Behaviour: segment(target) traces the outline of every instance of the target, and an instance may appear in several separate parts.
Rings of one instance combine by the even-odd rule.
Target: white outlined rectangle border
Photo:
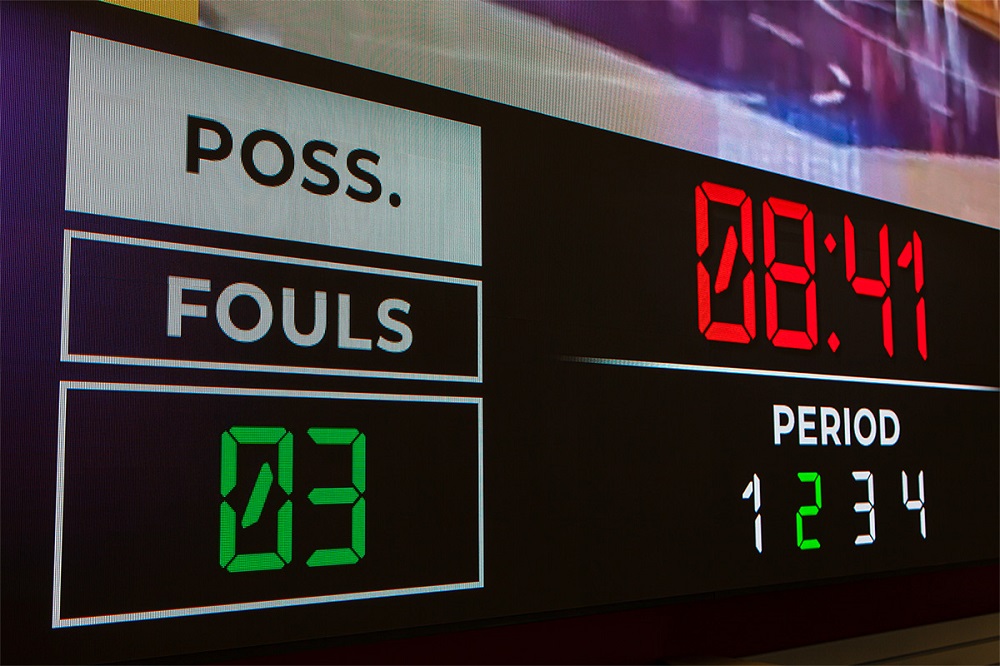
[[[392,379],[481,383],[483,379],[483,316],[482,281],[472,279],[389,269],[368,267],[334,262],[163,241],[66,229],[63,234],[62,313],[60,343],[60,359],[65,362],[255,372],[265,372]],[[476,375],[460,375],[359,369],[224,362],[70,353],[70,318],[72,278],[72,246],[74,240],[81,240],[194,253],[283,264],[474,287],[476,291],[477,308]]]
[[[52,607],[52,628],[85,626],[276,608],[473,589],[484,587],[483,423],[483,399],[477,397],[333,392],[225,387],[159,385],[70,381],[61,381],[59,387],[58,430]],[[160,609],[86,617],[63,618],[61,610],[66,429],[68,391],[87,391],[143,392],[199,395],[210,394],[215,395],[321,399],[471,404],[476,405],[478,413],[477,472],[478,496],[478,580],[445,584],[304,597],[168,609]]]

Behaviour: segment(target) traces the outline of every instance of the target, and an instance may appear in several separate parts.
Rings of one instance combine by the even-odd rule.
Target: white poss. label
[[[477,126],[74,32],[70,37],[65,209],[172,225],[481,266],[481,135]]]
[[[850,446],[853,440],[866,447],[872,445],[877,438],[880,446],[892,446],[898,441],[901,431],[899,418],[892,409],[878,409],[877,414],[869,408],[858,409],[852,415],[851,408],[845,407],[840,410],[832,407],[798,406],[794,409],[790,406],[774,404],[773,409],[774,445],[781,445],[785,435],[797,436],[799,446],[813,446],[818,445]]]

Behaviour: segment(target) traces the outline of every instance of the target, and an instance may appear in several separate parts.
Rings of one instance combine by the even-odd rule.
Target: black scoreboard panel
[[[454,623],[998,561],[998,231],[291,52],[107,8],[24,6],[4,11],[5,59],[3,265],[3,620],[5,657],[17,662],[117,660]],[[67,82],[72,32],[479,127],[481,158],[481,261],[456,261],[249,233],[70,210],[67,202]],[[341,176],[359,197],[373,196],[378,161],[360,156]],[[267,196],[283,171],[256,165],[243,149],[247,196]],[[422,193],[409,189],[371,204],[403,210]],[[223,160],[224,142],[201,145],[204,172]],[[256,138],[282,148],[273,126]]]

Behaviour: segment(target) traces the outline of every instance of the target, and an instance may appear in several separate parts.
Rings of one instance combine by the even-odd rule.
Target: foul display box
[[[67,627],[476,588],[482,586],[482,482],[481,399],[465,398],[67,382],[62,385],[57,501],[57,545],[53,592],[53,626]]]

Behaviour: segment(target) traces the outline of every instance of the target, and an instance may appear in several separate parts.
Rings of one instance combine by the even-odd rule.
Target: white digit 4
[[[924,474],[922,469],[918,474],[918,499],[909,499],[909,492],[908,479],[905,471],[901,471],[902,489],[902,500],[906,509],[910,511],[919,511],[920,521],[920,531],[923,539],[927,539],[926,530],[926,514],[925,507]]]

